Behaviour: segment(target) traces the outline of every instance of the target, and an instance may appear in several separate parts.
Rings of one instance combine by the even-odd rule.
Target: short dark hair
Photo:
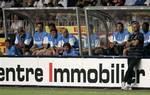
[[[8,38],[4,40],[6,41],[4,42],[9,42],[10,44],[11,40]]]
[[[53,23],[51,23],[48,25],[54,28],[56,28],[56,25]]]
[[[123,27],[124,27],[123,23],[121,22],[116,23],[119,24]]]
[[[38,22],[36,25],[40,24],[43,28],[43,23],[42,22]]]
[[[131,21],[131,24],[139,24],[139,22],[137,21]]]
[[[68,46],[69,48],[70,50],[71,48],[71,47],[70,43],[64,43],[63,47]]]
[[[14,45],[14,41],[13,43],[12,39],[8,38],[5,40],[5,44],[7,41],[10,45]]]
[[[49,31],[51,32],[52,31],[56,31],[57,33],[57,29],[53,29],[53,28]]]
[[[24,34],[25,30],[22,28],[20,28],[18,32],[23,32]]]
[[[147,22],[142,23],[146,25],[146,27],[149,27],[149,23]]]

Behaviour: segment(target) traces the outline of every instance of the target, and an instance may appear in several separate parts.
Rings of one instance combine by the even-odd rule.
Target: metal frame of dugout
[[[34,11],[40,13],[40,12],[45,13],[47,12],[56,14],[59,13],[64,13],[62,14],[67,13],[65,14],[69,13],[74,14],[76,18],[76,22],[78,34],[79,40],[79,49],[81,57],[82,55],[82,50],[81,37],[80,20],[81,12],[84,16],[84,11],[79,8],[75,7],[69,7],[65,8],[59,7],[41,7],[43,8],[38,7],[34,8],[36,7],[25,7],[21,8],[3,8],[3,20],[4,18],[3,22],[4,28],[5,37],[6,39],[8,34],[7,31],[6,25],[7,15],[9,13],[13,13],[18,14],[25,17],[26,18],[30,21],[31,21],[31,25],[34,27],[33,23],[34,23],[32,19],[35,13],[34,12]],[[34,31],[34,30],[33,28],[32,31],[32,35]]]
[[[109,32],[112,32],[112,27],[114,27],[116,23],[114,19],[115,17],[119,16],[119,13],[124,14],[138,16],[140,14],[147,14],[149,18],[150,17],[149,10],[150,12],[150,7],[145,7],[147,6],[142,7],[138,6],[124,6],[120,7],[109,6],[105,7],[101,6],[96,6],[98,7],[86,7],[83,9],[82,9],[75,7],[62,8],[60,7],[50,7],[36,8],[32,7],[26,8],[3,8],[3,19],[5,38],[7,38],[7,29],[6,27],[7,13],[14,13],[19,14],[23,16],[24,16],[30,20],[33,25],[32,16],[33,14],[34,16],[34,12],[32,11],[37,11],[39,12],[44,11],[46,14],[46,12],[57,13],[72,13],[76,16],[77,24],[77,28],[79,40],[79,46],[80,56],[83,56],[83,52],[82,39],[81,27],[80,24],[81,16],[85,15],[85,20],[87,31],[87,41],[89,45],[88,46],[88,56],[92,56],[92,50],[91,52],[92,47],[91,46],[90,31],[89,24],[91,23],[90,19],[93,18],[99,21],[97,22],[100,22],[101,21],[104,26],[103,28],[105,29],[105,41],[106,41],[105,45],[108,46],[108,40]],[[32,32],[34,31],[33,29]],[[133,18],[132,19],[133,21]]]
[[[137,16],[139,15],[143,15],[142,20],[143,20],[145,15],[148,16],[149,20],[148,19],[148,23],[150,19],[150,7],[144,6],[140,7],[142,6],[120,6],[122,7],[118,6],[108,6],[104,7],[102,6],[98,6],[96,7],[88,7],[84,8],[85,14],[86,26],[88,30],[88,31],[90,30],[89,27],[90,22],[89,21],[89,16],[93,16],[99,19],[100,20],[102,20],[104,25],[105,25],[106,33],[106,45],[108,45],[108,40],[109,32],[112,32],[113,29],[112,28],[115,24],[116,23],[114,19],[118,16],[124,16],[119,14],[125,14],[125,16],[131,15],[135,17],[133,18],[130,17],[132,21],[133,20],[137,20]],[[89,49],[88,50],[89,56],[92,56],[91,45],[90,34],[90,32],[87,32],[88,39],[88,43],[90,43],[89,45]],[[110,24],[109,26],[107,22],[111,23]]]

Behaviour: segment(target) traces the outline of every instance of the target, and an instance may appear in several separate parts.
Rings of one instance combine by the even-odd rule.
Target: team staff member
[[[124,81],[122,85],[122,89],[127,90],[132,90],[131,83],[133,82],[132,78],[136,76],[135,75],[134,70],[133,70],[136,65],[140,62],[141,57],[143,54],[143,53],[144,37],[142,33],[140,31],[140,27],[139,22],[135,21],[133,21],[132,24],[132,29],[133,33],[129,36],[129,39],[126,44],[126,48],[124,49],[124,53],[127,54],[128,58],[128,68],[125,75]]]

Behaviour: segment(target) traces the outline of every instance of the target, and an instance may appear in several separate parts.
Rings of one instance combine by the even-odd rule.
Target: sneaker
[[[125,90],[132,90],[132,86],[128,84],[122,89]]]
[[[132,87],[130,86],[129,85],[128,90],[132,90]]]
[[[126,85],[125,86],[125,82],[122,82],[121,85],[121,89],[124,90]]]

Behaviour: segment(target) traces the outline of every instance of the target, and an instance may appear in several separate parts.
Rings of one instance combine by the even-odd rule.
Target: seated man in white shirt
[[[23,23],[22,20],[19,20],[19,17],[16,15],[13,16],[13,21],[11,25],[11,31],[12,33],[17,34],[19,30],[19,29],[23,27]]]
[[[112,43],[113,43],[115,48],[117,48],[119,55],[122,55],[123,54],[123,50],[126,42],[128,40],[129,36],[130,35],[128,31],[124,30],[124,26],[122,22],[118,22],[117,25],[116,30],[113,34],[113,39]]]

